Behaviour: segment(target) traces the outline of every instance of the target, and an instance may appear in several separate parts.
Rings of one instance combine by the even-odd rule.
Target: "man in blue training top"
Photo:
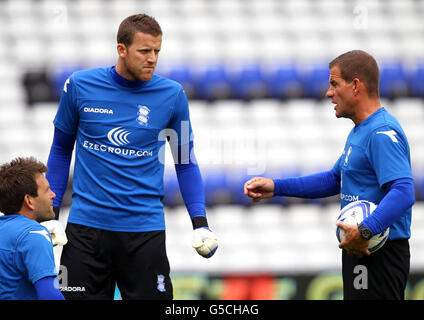
[[[67,270],[68,279],[67,286],[62,291],[67,299],[113,299],[116,282],[123,299],[172,299],[173,295],[169,264],[165,246],[165,226],[162,199],[164,195],[163,179],[165,140],[169,141],[174,159],[180,189],[194,229],[192,245],[200,255],[207,258],[213,255],[217,247],[216,236],[209,229],[206,217],[204,187],[202,178],[194,157],[192,135],[187,98],[182,85],[154,74],[162,41],[162,31],[156,19],[144,14],[136,14],[121,21],[117,36],[118,61],[115,66],[74,72],[65,82],[57,113],[54,120],[55,132],[48,162],[49,171],[47,177],[57,196],[54,205],[57,215],[67,184],[74,143],[76,147],[72,202],[66,232],[68,243],[61,254],[61,263]]]
[[[44,174],[47,170],[46,166],[33,158],[18,158],[0,166],[0,210],[4,215],[0,216],[0,300],[63,300],[64,298],[59,289],[53,251],[52,239],[48,230],[39,223],[52,220],[55,216],[53,209],[53,199],[55,195],[51,190]]]
[[[336,117],[350,118],[355,124],[347,139],[343,153],[331,170],[297,178],[277,179],[273,180],[261,177],[253,178],[244,184],[244,193],[255,201],[276,196],[288,196],[308,198],[327,197],[341,193],[341,208],[350,202],[357,200],[367,200],[378,204],[377,209],[358,226],[349,225],[342,222],[338,225],[346,231],[346,239],[338,245],[344,249],[342,256],[344,299],[403,299],[409,271],[410,259],[409,243],[411,218],[411,208],[415,201],[408,141],[398,121],[381,106],[379,96],[379,70],[375,59],[364,51],[354,50],[341,55],[330,63],[330,86],[326,95],[335,105]],[[369,239],[389,227],[391,228],[387,243],[378,251],[371,255],[368,249]],[[355,286],[354,280],[357,275],[355,267],[359,265],[367,267],[368,286]]]

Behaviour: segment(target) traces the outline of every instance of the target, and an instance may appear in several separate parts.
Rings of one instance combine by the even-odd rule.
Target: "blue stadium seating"
[[[423,201],[424,199],[424,169],[419,172],[414,172],[414,185],[416,193],[416,201]]]
[[[410,81],[411,95],[415,97],[419,97],[424,98],[424,61],[419,63],[418,63],[411,76],[410,77]]]
[[[271,98],[280,99],[299,98],[303,96],[304,91],[301,79],[299,73],[297,69],[296,64],[292,63],[287,63],[285,64],[279,64],[274,67],[269,73],[267,84],[268,84],[270,96]]]
[[[236,70],[232,77],[233,97],[237,99],[248,100],[258,98],[266,98],[268,95],[268,89],[266,83],[266,78],[260,64],[258,63],[254,63],[250,64],[242,65],[239,70]]]
[[[325,98],[325,94],[329,86],[329,71],[328,62],[317,62],[308,70],[303,74],[303,81],[305,92],[305,98],[320,99]]]
[[[59,99],[65,82],[68,77],[74,72],[80,70],[84,68],[82,65],[62,65],[55,68],[54,68],[50,75],[50,79],[52,87],[53,93],[55,99]]]
[[[185,64],[174,64],[166,71],[161,70],[160,74],[168,78],[178,82],[182,85],[185,91],[188,98],[193,98],[197,96],[196,90],[193,70],[189,66]]]
[[[251,204],[251,199],[244,195],[244,183],[250,179],[254,176],[250,176],[242,170],[238,171],[228,169],[226,173],[228,177],[227,182],[227,187],[232,196],[233,203],[239,205],[245,206]]]
[[[227,99],[232,97],[232,92],[232,88],[231,88],[229,75],[227,69],[224,64],[212,64],[206,66],[197,72],[195,83],[197,95],[197,98],[205,100]]]
[[[323,99],[328,88],[329,71],[327,62],[313,64],[310,68],[294,63],[287,62],[265,67],[259,63],[246,64],[239,66],[228,66],[223,63],[206,65],[200,68],[194,65],[182,64],[175,64],[166,69],[159,69],[158,74],[182,83],[188,97],[204,100],[215,100],[232,98],[246,100],[258,98],[270,98],[279,99],[302,98]],[[413,97],[424,97],[424,62],[418,63],[409,73],[401,61],[393,61],[380,63],[380,94],[382,98]],[[58,100],[64,83],[72,72],[86,68],[80,65],[66,65],[55,68],[50,75],[50,79],[55,95]]]
[[[392,62],[380,63],[380,97],[391,98],[408,96],[408,79],[402,63],[403,62],[397,61]]]

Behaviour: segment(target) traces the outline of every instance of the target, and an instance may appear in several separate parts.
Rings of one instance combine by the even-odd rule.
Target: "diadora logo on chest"
[[[89,113],[93,113],[108,114],[112,115],[114,114],[113,109],[109,109],[105,107],[84,107],[83,110],[84,112]]]

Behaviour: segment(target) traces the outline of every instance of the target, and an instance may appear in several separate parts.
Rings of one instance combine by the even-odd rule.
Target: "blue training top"
[[[126,80],[118,75],[113,67],[86,70],[73,73],[65,84],[54,123],[55,127],[66,134],[76,136],[76,149],[72,205],[68,220],[70,222],[107,230],[130,232],[140,232],[165,229],[162,199],[164,195],[163,181],[165,145],[168,136],[171,149],[182,150],[189,154],[189,148],[180,148],[185,145],[189,146],[192,139],[192,131],[189,115],[188,101],[181,85],[174,81],[155,75],[147,82]],[[177,158],[185,162],[190,156],[182,154]],[[54,177],[49,180],[54,191]]]
[[[31,300],[38,299],[35,283],[41,279],[48,277],[57,277],[52,244],[51,237],[46,228],[37,222],[22,215],[16,214],[10,215],[0,216],[0,300]]]
[[[370,228],[375,235],[390,226],[389,240],[410,238],[411,208],[415,200],[411,170],[409,146],[405,135],[397,120],[384,109],[380,109],[352,129],[347,139],[343,153],[331,170],[301,177],[294,178],[274,179],[275,189],[275,195],[286,196],[294,196],[306,198],[316,198],[332,196],[341,193],[341,208],[354,201],[361,200],[367,200],[378,204],[377,209],[363,221],[364,225]]]
[[[366,200],[379,204],[389,191],[384,185],[392,181],[407,178],[412,179],[409,145],[405,134],[397,120],[383,108],[380,109],[352,129],[347,139],[343,153],[334,166],[335,172],[339,173],[341,181],[341,208],[351,202],[359,200]],[[410,238],[411,206],[391,225],[389,239]]]

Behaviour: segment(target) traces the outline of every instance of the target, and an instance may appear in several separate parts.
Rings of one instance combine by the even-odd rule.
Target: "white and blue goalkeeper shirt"
[[[181,85],[171,80],[155,75],[147,82],[129,81],[119,76],[113,67],[80,71],[73,73],[65,83],[57,113],[54,122],[55,127],[66,134],[76,136],[72,204],[68,220],[69,222],[112,231],[139,232],[165,229],[162,199],[164,195],[163,179],[165,146],[166,136],[170,137],[169,144],[178,146],[189,145],[192,133],[189,115],[188,101]]]
[[[0,216],[0,300],[33,300],[38,299],[37,292],[34,284],[41,279],[48,277],[57,277],[51,237],[46,228],[37,222],[22,215],[16,214],[10,215]]]
[[[388,192],[384,185],[392,181],[405,178],[412,179],[410,155],[410,148],[405,134],[397,120],[382,107],[363,122],[353,128],[348,136],[343,153],[334,166],[334,171],[340,174],[341,190],[341,204],[342,208],[351,202],[359,200],[366,200],[379,204]],[[411,213],[410,206],[391,226],[389,237],[390,240],[410,237]]]

